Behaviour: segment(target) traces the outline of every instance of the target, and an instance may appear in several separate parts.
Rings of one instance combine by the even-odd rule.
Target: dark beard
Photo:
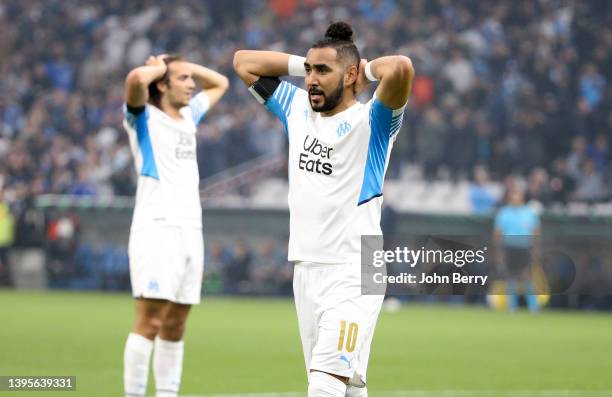
[[[311,106],[314,112],[327,112],[332,110],[337,107],[342,97],[344,91],[344,87],[341,81],[335,90],[328,96],[324,96],[324,101],[322,105],[318,107],[313,106],[311,101]]]

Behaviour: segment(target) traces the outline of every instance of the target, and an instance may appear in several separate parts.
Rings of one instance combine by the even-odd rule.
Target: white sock
[[[346,384],[333,376],[319,371],[310,372],[308,391],[308,397],[345,397],[347,388]]]
[[[140,397],[145,395],[147,386],[148,375],[150,358],[153,347],[153,342],[145,337],[134,333],[130,333],[127,339],[124,352],[124,389],[126,397]]]
[[[163,340],[156,336],[155,343],[153,367],[156,386],[156,397],[176,397],[180,387],[183,359],[184,344],[182,340],[177,342]]]
[[[345,397],[368,397],[367,387],[360,388],[353,386],[348,385],[350,386],[347,386],[347,389]]]

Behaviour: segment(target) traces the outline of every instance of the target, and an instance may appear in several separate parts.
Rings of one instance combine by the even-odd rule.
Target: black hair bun
[[[345,41],[352,42],[353,31],[351,27],[348,23],[340,21],[341,22],[335,22],[330,25],[327,29],[324,37],[332,40]]]

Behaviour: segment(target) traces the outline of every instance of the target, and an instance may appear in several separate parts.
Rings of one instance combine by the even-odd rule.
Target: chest
[[[196,144],[196,129],[194,124],[184,121],[162,120],[152,128],[152,138],[157,145],[158,149],[195,148]]]

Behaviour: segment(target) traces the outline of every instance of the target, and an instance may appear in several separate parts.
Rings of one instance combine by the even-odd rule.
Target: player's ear
[[[165,93],[167,90],[168,86],[166,81],[165,80],[164,78],[156,83],[157,89],[160,91],[158,92]]]
[[[356,66],[354,65],[350,65],[347,69],[346,74],[345,72],[344,80],[345,86],[350,86],[356,83],[358,76],[358,70]]]

